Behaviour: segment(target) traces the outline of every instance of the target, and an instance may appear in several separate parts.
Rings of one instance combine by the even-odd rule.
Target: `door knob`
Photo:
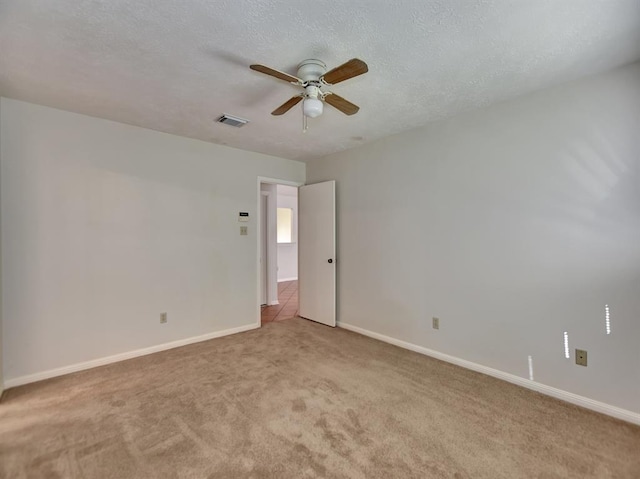
[[[333,263],[333,259],[328,259],[328,263],[331,263],[329,264]]]

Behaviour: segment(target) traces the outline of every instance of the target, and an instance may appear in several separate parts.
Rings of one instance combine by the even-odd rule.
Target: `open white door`
[[[298,206],[299,306],[299,316],[334,327],[336,323],[335,222],[335,180],[304,186],[299,188]]]

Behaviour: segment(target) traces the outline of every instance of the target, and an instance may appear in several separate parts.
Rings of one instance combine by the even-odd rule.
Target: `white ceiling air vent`
[[[221,123],[235,127],[242,127],[250,121],[245,119],[224,114],[216,120]]]

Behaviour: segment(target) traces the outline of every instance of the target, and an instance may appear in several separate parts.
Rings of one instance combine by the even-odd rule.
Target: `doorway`
[[[259,234],[259,321],[261,325],[295,317],[298,311],[298,236],[297,232],[298,214],[298,184],[276,180],[260,178],[259,183],[259,206],[258,210]]]
[[[262,232],[257,241],[259,264],[257,278],[258,288],[257,327],[263,325],[261,312],[265,311],[265,323],[299,316],[332,327],[336,327],[336,260],[335,181],[331,180],[304,186],[298,183],[258,177],[257,192],[258,230]],[[291,273],[283,259],[287,250],[293,258],[297,258],[297,267]],[[290,195],[280,194],[282,208],[278,208],[278,188],[283,192],[288,191]],[[296,196],[287,205],[284,197],[293,195],[294,191]],[[278,216],[282,217],[284,226],[278,231]],[[298,229],[298,217],[301,223]]]
[[[275,221],[276,238],[275,251],[277,290],[276,301],[266,304],[266,300],[261,306],[261,324],[278,321],[295,317],[298,312],[298,235],[297,231],[298,217],[298,188],[289,185],[275,184],[276,223]],[[263,218],[270,218],[268,204]],[[269,288],[267,276],[264,288],[265,292]],[[270,237],[265,234],[265,241],[269,241]],[[269,226],[265,224],[265,231]],[[266,249],[270,249],[268,243]]]

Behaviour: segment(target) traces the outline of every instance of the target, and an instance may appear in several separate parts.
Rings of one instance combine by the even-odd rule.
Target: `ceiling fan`
[[[303,92],[291,98],[273,111],[271,115],[281,115],[287,112],[301,101],[303,101],[303,109],[304,121],[307,117],[314,118],[320,116],[323,112],[323,101],[347,115],[352,115],[358,112],[359,107],[336,94],[324,88],[368,72],[368,66],[364,61],[354,58],[327,72],[326,66],[322,61],[315,59],[305,60],[298,65],[297,77],[259,64],[250,65],[251,69],[277,78],[303,88]]]

